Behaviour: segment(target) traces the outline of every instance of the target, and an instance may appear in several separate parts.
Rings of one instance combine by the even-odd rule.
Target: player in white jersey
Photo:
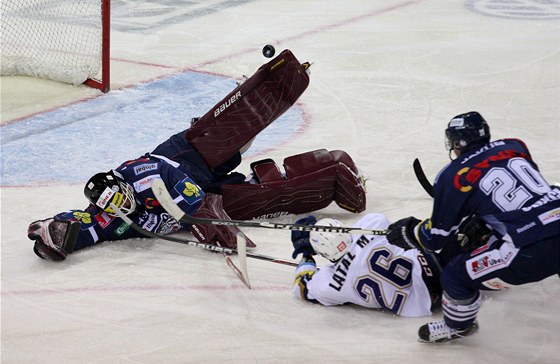
[[[429,316],[440,301],[441,293],[439,282],[439,263],[436,255],[426,256],[416,249],[406,250],[389,243],[384,235],[374,235],[344,234],[329,232],[309,232],[293,231],[292,240],[295,249],[293,255],[294,259],[302,252],[303,257],[297,268],[293,294],[300,298],[327,306],[349,304],[354,304],[369,308],[384,309],[401,316],[410,317]],[[353,226],[357,228],[372,229],[385,229],[391,224],[383,214],[367,214]],[[322,219],[318,223],[313,215],[298,220],[298,224],[330,226],[342,226],[339,221],[332,219]],[[332,262],[318,269],[312,255],[318,254]]]

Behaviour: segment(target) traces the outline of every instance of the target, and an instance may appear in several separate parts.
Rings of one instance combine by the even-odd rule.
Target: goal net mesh
[[[1,75],[24,75],[45,78],[77,85],[82,83],[87,79],[99,80],[101,76],[102,38],[102,25],[101,0],[0,0],[1,18]]]

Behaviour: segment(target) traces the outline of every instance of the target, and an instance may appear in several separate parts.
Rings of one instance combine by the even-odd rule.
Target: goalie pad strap
[[[266,159],[261,161],[253,162],[250,167],[256,179],[262,183],[267,182],[274,181],[278,181],[284,179],[278,167],[275,162],[271,159]]]
[[[284,50],[280,55],[258,69],[256,73],[237,87],[199,119],[194,122],[185,134],[186,138],[202,156],[206,162],[211,168],[215,168],[229,159],[258,134],[291,107],[305,90],[309,83],[309,77],[304,68],[290,50]]]
[[[365,208],[365,189],[359,177],[353,173],[352,168],[356,168],[352,160],[345,152],[337,151],[333,154],[325,149],[318,150],[289,157],[284,160],[284,167],[286,171],[286,177],[269,179],[270,174],[265,174],[266,180],[259,180],[259,184],[222,185],[222,192],[225,210],[233,219],[271,218],[288,214],[297,214],[306,213],[324,208],[334,201],[342,208],[352,212],[362,212]],[[264,166],[268,166],[268,170],[272,170],[271,160],[265,160]],[[341,160],[346,160],[352,167],[346,166]],[[263,173],[255,173],[255,168],[253,171],[258,178]]]

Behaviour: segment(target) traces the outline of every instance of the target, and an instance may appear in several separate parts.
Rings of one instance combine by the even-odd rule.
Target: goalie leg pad
[[[231,248],[236,248],[237,244],[236,237],[239,230],[237,227],[233,226],[206,224],[194,224],[190,226],[193,234],[200,242],[210,244],[216,244],[219,246]],[[222,197],[219,195],[208,193],[205,196],[200,207],[194,217],[228,220],[232,220],[226,213],[223,208]],[[246,243],[247,247],[257,247],[249,238],[246,238]]]
[[[362,212],[365,208],[365,190],[362,180],[352,171],[356,168],[351,158],[343,151],[328,152],[326,148],[285,158],[284,163],[286,176],[282,176],[276,164],[271,159],[253,163],[253,172],[259,183],[251,184],[223,185],[222,192],[225,210],[233,219],[271,218],[288,214],[298,214],[311,212],[327,207],[333,200],[342,208],[352,212]],[[342,162],[350,163],[350,167]]]
[[[216,168],[237,153],[259,133],[291,107],[305,90],[309,83],[309,77],[304,68],[290,50],[284,50],[279,56],[259,68],[256,73],[236,88],[198,120],[194,121],[190,128],[185,132],[185,137],[203,157],[208,165],[212,168]]]
[[[35,241],[34,248],[36,255],[43,259],[58,261],[64,260],[68,254],[73,252],[74,248],[80,229],[80,223],[76,221],[65,221],[52,218],[40,220],[31,223],[28,228],[28,238]]]
[[[354,213],[358,213],[364,211],[366,207],[366,195],[364,179],[361,177],[355,164],[351,157],[345,152],[340,150],[328,151],[325,148],[286,158],[284,162],[284,166],[286,170],[286,175],[290,178],[307,174],[319,168],[325,169],[325,173],[334,173],[336,181],[334,188],[334,200],[337,204],[341,208]]]

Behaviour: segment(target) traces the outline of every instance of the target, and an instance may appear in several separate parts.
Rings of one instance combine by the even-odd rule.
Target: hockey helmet
[[[445,132],[447,148],[450,152],[457,149],[461,154],[471,149],[482,146],[490,141],[490,130],[488,125],[484,118],[476,111],[472,111],[470,112],[458,115],[451,119]]]
[[[127,215],[135,211],[136,207],[136,201],[134,197],[134,193],[132,187],[125,181],[120,173],[112,171],[98,173],[91,177],[84,187],[84,194],[91,203],[100,208],[107,213],[111,215],[115,215],[115,211],[110,207],[111,202]]]
[[[315,252],[332,262],[336,262],[344,256],[352,244],[352,237],[350,233],[341,233],[326,231],[310,231],[310,242]],[[322,226],[342,227],[341,221],[329,218],[325,218],[318,221],[315,225]]]

